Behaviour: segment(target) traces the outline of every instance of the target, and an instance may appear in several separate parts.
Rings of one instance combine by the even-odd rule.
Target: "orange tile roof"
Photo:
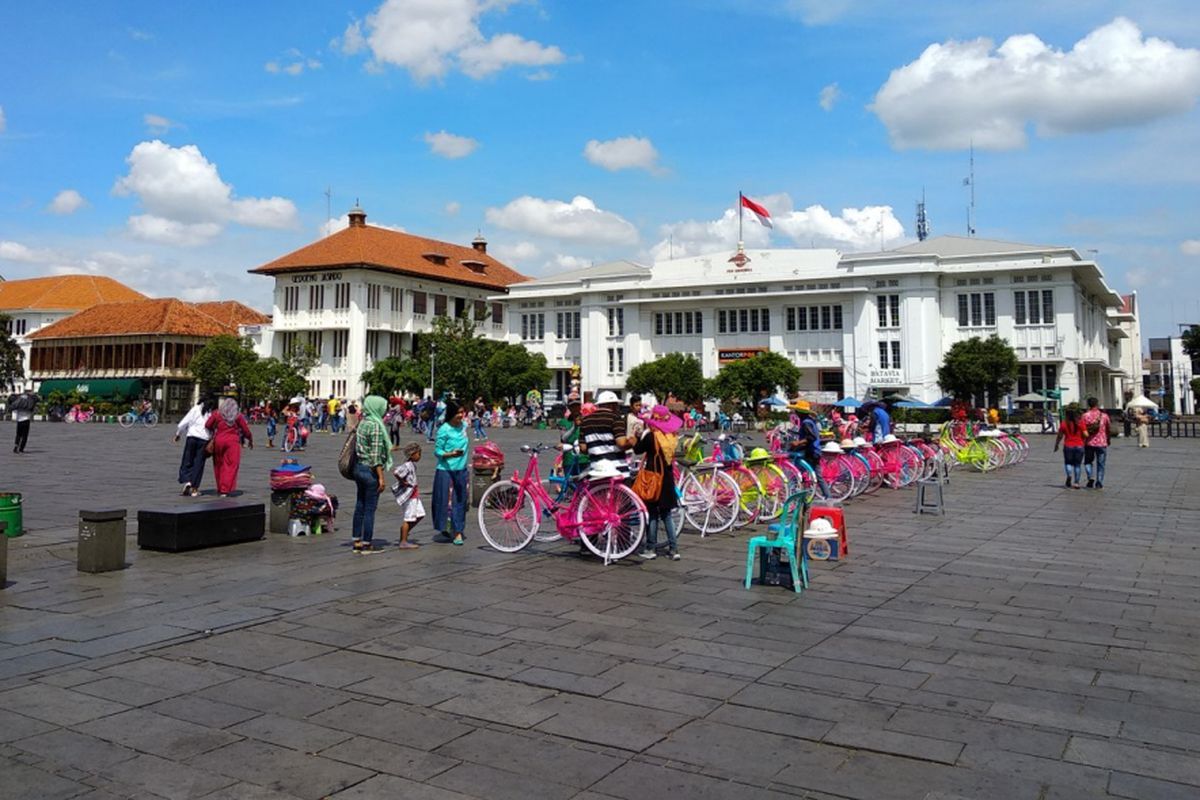
[[[236,329],[238,325],[244,325],[265,324],[271,322],[271,317],[237,301],[211,301],[191,304],[196,308],[207,314],[229,328]]]
[[[403,274],[495,290],[505,290],[509,285],[530,280],[486,253],[482,253],[469,246],[462,246],[368,225],[349,227],[275,260],[248,271],[268,275],[321,268],[365,266]],[[426,257],[434,254],[445,256],[444,264]],[[483,265],[474,269],[467,262]]]
[[[36,340],[105,336],[162,335],[201,337],[210,337],[222,334],[236,334],[236,328],[223,324],[194,306],[174,298],[158,298],[119,303],[108,303],[94,306],[31,333],[28,338]]]
[[[8,311],[23,310],[71,310],[84,309],[100,303],[131,301],[145,299],[144,295],[108,277],[78,274],[6,281],[0,281],[0,310]]]

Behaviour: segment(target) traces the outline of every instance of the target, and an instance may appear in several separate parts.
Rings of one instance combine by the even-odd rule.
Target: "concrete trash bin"
[[[472,469],[471,488],[471,503],[472,507],[478,507],[483,493],[495,482],[499,479],[502,467],[497,468],[477,469]]]
[[[82,572],[95,573],[120,570],[125,567],[126,524],[126,508],[80,510],[79,517],[77,560],[77,569]]]

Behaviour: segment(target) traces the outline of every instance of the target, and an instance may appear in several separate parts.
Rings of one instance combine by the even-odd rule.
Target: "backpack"
[[[350,432],[345,441],[341,450],[338,460],[338,469],[341,475],[345,478],[354,480],[354,472],[357,462],[357,429]]]

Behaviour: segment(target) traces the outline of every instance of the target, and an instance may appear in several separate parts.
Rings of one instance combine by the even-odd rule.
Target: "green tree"
[[[680,400],[689,404],[697,403],[704,398],[705,388],[702,367],[699,361],[692,356],[679,353],[670,353],[652,361],[641,364],[629,371],[626,381],[626,389],[635,396],[649,391],[662,400],[672,393]]]
[[[308,385],[306,374],[298,373],[292,365],[273,357],[258,359],[245,365],[239,373],[240,377],[238,384],[244,404],[265,401],[269,401],[279,408],[292,397],[306,393]]]
[[[13,387],[17,381],[24,378],[23,351],[11,334],[11,317],[0,313],[0,387],[7,389]]]
[[[371,369],[363,372],[360,378],[367,388],[368,393],[387,397],[397,391],[420,395],[428,384],[429,370],[428,362],[415,358],[390,357],[377,361]]]
[[[532,354],[524,346],[517,344],[502,343],[494,347],[486,365],[486,373],[488,380],[488,390],[468,397],[464,394],[464,399],[470,399],[481,394],[490,402],[501,398],[512,400],[523,395],[531,389],[543,390],[549,385],[551,378],[551,371],[547,366],[545,356],[541,354]]]
[[[975,337],[955,343],[944,356],[943,363],[937,370],[938,382],[942,390],[956,398],[982,406],[988,403],[998,405],[1002,395],[1010,390],[1015,382],[1018,370],[1018,360],[1015,352],[1007,342],[995,334],[986,339]]]
[[[705,383],[705,395],[724,401],[739,400],[751,404],[780,390],[789,395],[797,392],[802,371],[784,356],[773,352],[763,352],[749,359],[743,359],[725,364],[714,378]]]
[[[242,384],[244,370],[258,359],[248,338],[244,340],[232,335],[220,335],[213,338],[194,355],[189,365],[189,369],[200,385],[202,391],[219,391],[229,384]]]
[[[1189,329],[1181,334],[1182,346],[1185,353],[1193,360],[1200,359],[1200,325],[1191,325]]]

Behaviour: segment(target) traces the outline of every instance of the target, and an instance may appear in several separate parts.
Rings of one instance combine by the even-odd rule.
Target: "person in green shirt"
[[[433,524],[436,530],[444,532],[449,509],[453,545],[463,545],[468,488],[467,461],[469,442],[463,421],[463,412],[454,400],[445,400],[445,423],[438,427],[435,440],[434,451],[436,465],[432,496],[433,508]]]
[[[376,552],[372,543],[374,522],[379,496],[385,489],[385,473],[392,467],[391,442],[381,417],[386,410],[386,399],[372,394],[364,402],[364,418],[357,429],[356,448],[356,461],[353,474],[357,492],[352,527],[353,552],[363,554]]]

